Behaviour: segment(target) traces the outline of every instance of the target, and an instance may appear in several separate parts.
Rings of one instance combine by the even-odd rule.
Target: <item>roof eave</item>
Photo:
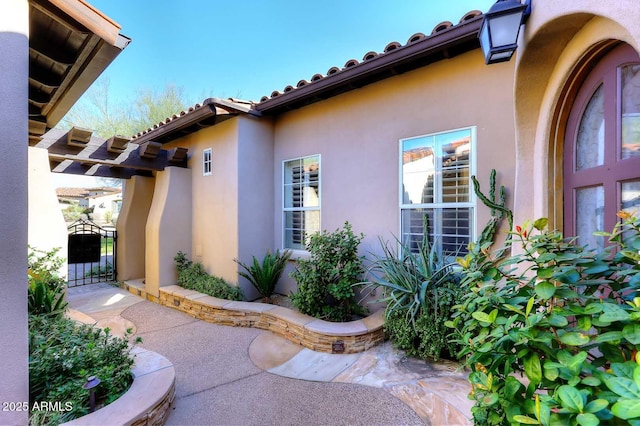
[[[260,113],[252,109],[250,105],[243,105],[216,98],[207,98],[201,106],[181,116],[176,117],[165,123],[161,123],[154,128],[131,140],[132,143],[139,144],[149,141],[159,142],[164,144],[184,136],[193,132],[198,129],[211,126],[241,114],[250,115],[260,115]]]
[[[311,104],[343,92],[349,91],[403,72],[409,71],[425,64],[434,62],[479,48],[477,37],[483,19],[482,15],[474,18],[429,37],[417,41],[359,64],[323,78],[318,81],[263,101],[256,105],[255,109],[266,115],[272,115]],[[463,48],[451,55],[446,53],[457,48]]]

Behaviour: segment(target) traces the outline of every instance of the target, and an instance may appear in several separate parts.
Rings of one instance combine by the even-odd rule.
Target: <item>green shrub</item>
[[[400,249],[391,248],[387,242],[381,241],[383,255],[376,258],[368,269],[368,279],[365,289],[381,288],[383,297],[380,301],[386,302],[385,319],[385,331],[394,345],[413,357],[438,359],[442,356],[453,358],[459,349],[457,345],[448,344],[450,331],[444,324],[451,314],[451,308],[459,302],[462,296],[459,284],[460,278],[454,271],[451,264],[439,258],[435,245],[430,244],[426,233],[428,229],[427,219],[425,215],[424,234],[417,253],[412,253],[407,245],[396,239],[395,245]]]
[[[545,230],[546,218],[515,229],[513,235],[518,254],[498,260],[484,246],[471,245],[469,254],[459,262],[468,270],[464,281],[468,294],[458,308],[457,318],[447,324],[456,331],[458,342],[464,347],[459,356],[471,370],[472,398],[475,402],[472,412],[476,424],[528,424],[557,425],[640,424],[640,296],[640,221],[622,212],[623,221],[608,235],[611,245],[605,252],[599,253],[565,240],[559,232]]]
[[[346,321],[354,314],[361,314],[365,311],[357,302],[353,285],[359,282],[364,271],[362,262],[364,258],[358,256],[358,247],[364,235],[354,236],[351,225],[346,221],[343,231],[339,229],[332,233],[325,231],[310,236],[306,248],[310,254],[310,258],[297,260],[296,269],[289,275],[298,283],[298,291],[291,294],[291,301],[302,313],[331,321]]]
[[[291,256],[291,251],[285,250],[282,254],[278,250],[273,254],[268,250],[261,263],[254,256],[252,265],[247,265],[234,258],[234,260],[245,270],[239,272],[239,275],[247,279],[256,289],[263,298],[269,299],[275,291],[275,287],[286,267],[287,263]]]
[[[192,290],[215,297],[230,300],[243,300],[244,296],[241,288],[236,286],[232,286],[222,278],[210,275],[205,271],[203,265],[199,263],[194,263],[187,259],[185,254],[180,251],[174,258],[178,275],[178,284],[184,288]]]
[[[107,261],[105,265],[99,265],[93,266],[90,270],[86,272],[84,276],[87,277],[96,277],[105,276],[111,274],[113,271],[113,267],[111,263]]]
[[[59,248],[57,248],[47,252],[29,247],[28,262],[28,290],[27,297],[29,314],[38,315],[42,315],[61,316],[67,308],[68,303],[65,299],[65,280],[59,276],[59,271],[63,264],[63,260],[58,256]]]
[[[58,424],[84,415],[89,412],[89,393],[81,387],[89,376],[95,375],[102,381],[96,388],[96,401],[100,404],[110,404],[128,389],[132,381],[131,369],[134,361],[131,355],[128,340],[111,336],[108,331],[79,324],[63,316],[55,317],[40,315],[29,315],[29,388],[30,408],[36,403],[59,401],[63,403],[65,411],[34,410],[30,414],[30,424]]]

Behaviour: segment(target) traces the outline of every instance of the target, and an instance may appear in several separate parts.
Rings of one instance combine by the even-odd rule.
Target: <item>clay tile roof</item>
[[[231,98],[225,99],[209,98],[200,103],[196,103],[185,110],[179,112],[152,126],[133,135],[131,142],[138,144],[152,140],[156,142],[165,143],[177,138],[193,132],[203,127],[210,126],[236,115],[239,113],[249,113],[255,115],[260,115],[260,113],[252,110],[254,102]]]
[[[286,86],[283,91],[275,90],[268,96],[263,96],[255,106],[256,111],[273,114],[305,105],[381,79],[443,59],[449,58],[461,53],[478,48],[477,34],[480,30],[482,11],[473,10],[464,14],[457,25],[449,21],[444,21],[435,26],[430,34],[416,33],[409,38],[405,45],[395,41],[387,44],[382,52],[368,51],[360,62],[355,59],[348,60],[343,68],[335,67],[330,68],[325,75],[315,74],[308,80],[300,80],[296,86]],[[373,72],[374,63],[384,63],[384,67],[394,67],[394,61],[403,62],[403,68],[386,74],[378,69]],[[361,78],[356,85],[338,82],[348,72],[351,79]],[[329,90],[328,86],[332,85],[329,80],[336,81],[335,86]],[[311,94],[315,90],[324,90],[322,96],[318,93]],[[338,85],[346,86],[338,88]]]

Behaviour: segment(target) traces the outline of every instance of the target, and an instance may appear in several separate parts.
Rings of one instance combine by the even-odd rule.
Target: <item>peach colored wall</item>
[[[155,180],[154,178],[139,176],[135,176],[125,181],[123,202],[116,226],[118,234],[117,243],[117,275],[118,281],[145,278],[145,235],[146,225],[153,197]]]
[[[476,170],[480,183],[486,187],[491,168],[498,169],[498,182],[505,185],[511,195],[514,185],[515,138],[512,85],[514,62],[486,67],[479,49],[478,50],[373,84],[283,115],[275,121],[274,182],[274,245],[282,247],[282,160],[317,154],[321,154],[321,189],[322,197],[321,228],[332,231],[349,221],[355,232],[363,232],[366,236],[361,247],[362,254],[379,250],[378,235],[388,240],[399,234],[399,139],[476,125]],[[478,202],[476,233],[487,222],[490,211]],[[289,281],[281,286],[284,291],[294,288]]]
[[[223,278],[231,283],[238,283],[237,264],[233,260],[238,254],[238,199],[239,195],[238,182],[238,118],[233,118],[214,126],[203,129],[166,145],[167,149],[176,146],[186,147],[189,151],[188,166],[191,170],[192,200],[192,242],[191,251],[193,260],[202,263],[209,273]],[[212,148],[212,175],[203,176],[202,165],[203,151],[208,148]]]
[[[177,279],[174,257],[179,250],[190,256],[192,243],[192,207],[191,170],[177,167],[168,167],[163,171],[157,173],[152,203],[147,220],[145,234],[146,243],[145,258],[145,279],[146,291],[155,297],[159,297],[159,286],[176,285]]]
[[[624,41],[640,52],[640,9],[636,0],[619,0],[612,2],[593,0],[572,1],[536,0],[532,15],[525,27],[525,31],[521,38],[518,52],[515,85],[515,105],[517,129],[517,167],[515,220],[519,222],[537,217],[558,215],[562,208],[562,198],[549,192],[550,188],[562,192],[561,170],[556,171],[555,180],[548,171],[557,160],[552,144],[558,143],[561,151],[563,140],[561,129],[554,123],[553,117],[560,100],[560,95],[577,63],[597,44],[610,40]],[[561,217],[552,226],[562,229]],[[564,108],[570,108],[570,102]]]
[[[252,255],[261,260],[268,249],[273,251],[273,231],[272,226],[274,218],[273,203],[274,191],[272,171],[273,157],[273,134],[271,120],[246,117],[240,117],[238,123],[238,251],[237,258],[245,263],[252,263]],[[248,300],[253,300],[260,295],[246,279],[241,278],[239,282]]]
[[[29,206],[28,223],[28,244],[35,249],[48,251],[59,247],[59,256],[65,259],[67,258],[68,232],[64,218],[60,209],[50,170],[48,153],[47,149],[28,147],[28,184],[29,188],[28,195]],[[66,260],[60,271],[61,275],[66,277],[68,272]]]

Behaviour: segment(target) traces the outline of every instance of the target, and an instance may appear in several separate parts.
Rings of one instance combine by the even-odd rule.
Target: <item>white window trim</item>
[[[472,153],[469,165],[469,175],[474,176],[477,172],[477,126],[470,126],[403,138],[399,140],[398,147],[398,197],[398,218],[397,227],[401,242],[402,240],[402,210],[426,208],[441,209],[445,208],[468,207],[472,208],[470,238],[474,242],[477,238],[477,199],[471,179],[469,177],[469,201],[462,203],[441,203],[407,204],[404,203],[403,184],[403,169],[402,165],[403,151],[403,143],[409,140],[428,137],[434,137],[439,135],[457,132],[457,131],[470,130],[471,136],[470,148]],[[436,173],[441,173],[437,169]]]
[[[323,174],[322,169],[322,161],[321,154],[312,154],[304,156],[290,158],[282,161],[281,170],[281,219],[281,246],[282,250],[288,250],[292,252],[292,260],[300,258],[308,258],[309,252],[304,249],[297,249],[287,248],[285,243],[286,237],[286,217],[285,212],[290,211],[320,211],[319,220],[320,224],[319,228],[321,233],[322,227],[322,178]],[[319,202],[317,207],[309,207],[291,208],[285,207],[285,164],[292,161],[307,159],[305,158],[317,157],[320,174],[318,181]]]
[[[208,148],[203,150],[203,161],[202,165],[203,169],[203,176],[208,176],[212,175],[212,163],[213,159],[212,154],[212,148]],[[209,154],[209,159],[207,162],[207,154]],[[208,171],[207,168],[207,164],[208,166]]]

